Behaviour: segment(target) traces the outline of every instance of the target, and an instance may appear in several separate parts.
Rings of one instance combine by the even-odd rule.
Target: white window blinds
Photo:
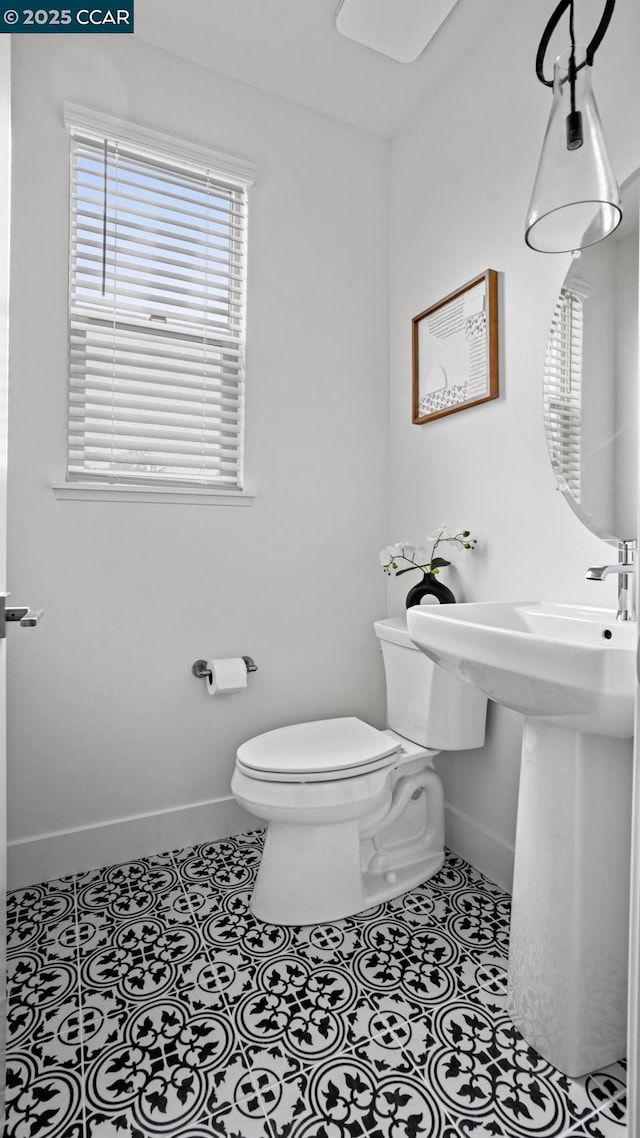
[[[67,114],[72,148],[68,458],[68,478],[130,483],[172,483],[240,489],[242,485],[243,408],[247,231],[247,186],[253,180],[173,155],[163,136],[161,149],[148,144],[148,131],[140,144],[105,129],[93,128]]]
[[[576,502],[580,503],[581,481],[581,399],[583,336],[583,296],[573,289],[563,288],[556,304],[546,351],[544,370],[544,410],[546,433],[553,466],[557,476],[568,488]]]

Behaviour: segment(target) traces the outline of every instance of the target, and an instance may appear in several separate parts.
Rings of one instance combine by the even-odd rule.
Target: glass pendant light
[[[607,151],[601,124],[591,85],[593,58],[608,26],[616,0],[608,0],[599,26],[593,39],[586,49],[575,45],[573,0],[561,0],[548,23],[539,46],[536,67],[538,77],[546,86],[553,86],[554,97],[526,222],[525,241],[533,250],[548,253],[570,252],[584,248],[605,238],[616,229],[622,218],[620,191]],[[552,34],[560,17],[569,8],[571,47],[556,60],[553,81],[544,77],[544,57]]]

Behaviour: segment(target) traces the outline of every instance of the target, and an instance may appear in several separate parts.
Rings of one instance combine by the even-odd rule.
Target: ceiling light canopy
[[[336,29],[344,36],[400,62],[409,63],[417,59],[455,5],[458,0],[372,0],[341,0],[336,13]]]

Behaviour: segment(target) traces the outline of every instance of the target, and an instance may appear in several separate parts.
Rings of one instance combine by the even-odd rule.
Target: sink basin
[[[633,736],[637,626],[634,622],[617,622],[613,610],[561,603],[537,602],[488,602],[413,607],[407,613],[409,634],[416,645],[442,667],[484,692],[488,697],[527,716],[542,719],[564,728],[611,737],[626,738]]]
[[[408,632],[415,645],[435,662],[492,699],[524,715],[508,972],[508,1009],[514,1024],[532,1047],[568,1076],[577,1077],[603,1068],[624,1056],[626,1047],[627,967],[634,713],[638,627],[635,622],[617,622],[612,610],[570,604],[537,602],[455,604],[412,608],[407,613]]]

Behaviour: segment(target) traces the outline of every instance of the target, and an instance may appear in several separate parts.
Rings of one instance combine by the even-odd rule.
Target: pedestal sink
[[[541,1055],[566,1074],[576,1077],[620,1059],[626,1051],[627,972],[633,737],[637,624],[617,622],[612,610],[549,602],[511,602],[414,607],[407,612],[409,634],[416,645],[441,666],[496,701],[525,715],[518,811],[509,965],[509,1012],[522,1035]]]

